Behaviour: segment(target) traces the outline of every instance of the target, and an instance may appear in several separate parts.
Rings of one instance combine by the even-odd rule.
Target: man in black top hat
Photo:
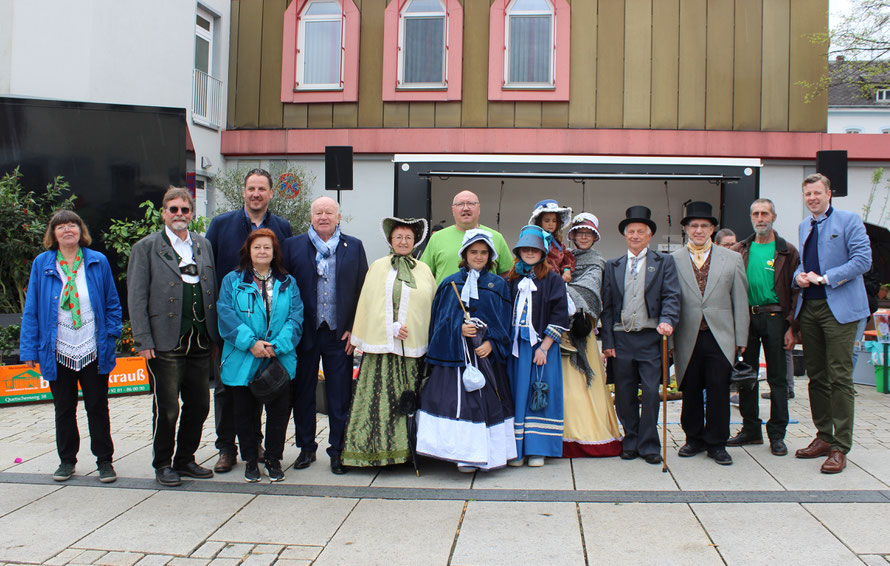
[[[603,278],[602,340],[604,358],[613,358],[612,367],[616,399],[616,411],[625,432],[621,457],[627,461],[642,456],[650,464],[661,463],[661,447],[657,430],[659,411],[659,385],[661,377],[661,347],[662,335],[670,336],[679,319],[680,293],[673,257],[647,248],[657,228],[646,206],[632,206],[626,210],[626,218],[619,223],[619,231],[624,235],[628,248],[628,253],[605,263]],[[643,397],[636,396],[639,388]]]
[[[681,290],[681,314],[673,338],[675,352],[674,361],[678,385],[683,394],[681,422],[687,441],[678,454],[682,457],[689,457],[704,451],[720,465],[731,465],[732,460],[725,448],[729,433],[729,394],[730,374],[738,352],[744,352],[747,342],[749,319],[745,269],[740,254],[713,244],[711,238],[718,223],[708,202],[697,201],[687,204],[686,215],[681,221],[687,237],[687,245],[673,252]],[[703,402],[706,391],[707,405]]]

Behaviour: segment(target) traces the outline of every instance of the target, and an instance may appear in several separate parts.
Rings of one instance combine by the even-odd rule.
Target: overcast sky
[[[851,3],[850,0],[829,0],[829,13],[830,19],[829,24],[830,28],[834,28],[837,22],[841,20],[843,16],[849,12]]]

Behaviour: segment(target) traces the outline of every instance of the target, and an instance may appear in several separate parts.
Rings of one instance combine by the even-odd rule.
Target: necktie
[[[631,262],[630,266],[631,272],[635,278],[637,274],[637,269],[641,258],[637,256],[638,257],[631,257]]]

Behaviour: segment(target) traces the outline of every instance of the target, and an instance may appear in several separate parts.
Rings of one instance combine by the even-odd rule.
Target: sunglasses
[[[177,214],[181,212],[184,215],[189,214],[191,210],[190,207],[189,207],[168,206],[168,211],[172,214]]]

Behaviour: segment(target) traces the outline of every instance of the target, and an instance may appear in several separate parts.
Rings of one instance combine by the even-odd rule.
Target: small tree
[[[311,203],[311,186],[315,180],[302,167],[280,163],[275,163],[269,168],[274,184],[273,188],[274,194],[269,206],[270,212],[289,221],[294,234],[305,232],[309,226],[309,211]],[[225,202],[219,204],[215,213],[219,214],[244,207],[243,189],[245,177],[252,167],[242,166],[237,168],[223,171],[213,177],[212,184],[225,196]]]
[[[102,240],[107,249],[114,252],[116,265],[118,269],[118,279],[123,280],[125,279],[131,249],[133,245],[143,238],[162,229],[164,225],[161,209],[156,207],[153,201],[147,200],[140,204],[138,208],[145,208],[145,213],[141,219],[132,220],[128,219],[122,220],[112,219],[108,228],[102,235]],[[188,229],[195,232],[202,233],[206,231],[207,217],[197,216],[190,223]]]
[[[70,193],[69,185],[60,176],[52,180],[42,192],[27,191],[21,183],[22,175],[18,167],[13,172],[4,174],[0,181],[0,252],[0,312],[9,313],[24,311],[25,292],[33,259],[44,250],[43,238],[52,214],[59,209],[72,209],[75,197],[72,193],[63,198],[64,193]]]
[[[885,170],[882,168],[878,168],[873,171],[872,182],[868,198],[862,208],[862,215],[863,222],[868,222],[870,214],[872,211],[879,188],[884,177]],[[871,223],[884,226],[888,219],[888,204],[890,204],[890,180],[883,186],[883,200],[880,212],[877,219]]]

